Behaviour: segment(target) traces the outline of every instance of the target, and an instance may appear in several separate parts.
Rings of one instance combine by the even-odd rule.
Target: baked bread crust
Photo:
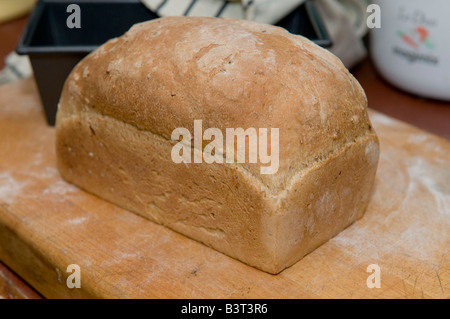
[[[123,36],[109,41],[80,62],[68,77],[61,97],[57,118],[57,152],[59,169],[64,178],[92,193],[206,244],[228,255],[270,273],[277,273],[295,262],[362,216],[366,209],[377,166],[379,151],[378,140],[367,115],[367,102],[363,89],[335,56],[302,37],[291,34],[280,28],[254,22],[229,19],[186,17],[167,17],[135,25]],[[183,127],[193,132],[194,120],[203,120],[203,128],[218,128],[224,132],[228,128],[279,128],[279,168],[277,174],[260,175],[261,163],[224,164],[175,164],[170,156],[175,141],[171,141],[171,133],[176,128]]]

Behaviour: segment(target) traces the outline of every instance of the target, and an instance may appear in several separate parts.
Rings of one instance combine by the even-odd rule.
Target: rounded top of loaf
[[[220,128],[225,133],[226,128],[279,128],[279,171],[272,175],[260,175],[260,167],[265,164],[239,164],[275,193],[289,186],[289,182],[294,175],[337,152],[348,144],[367,134],[374,134],[369,121],[366,108],[367,102],[363,89],[337,57],[301,36],[291,34],[284,29],[266,24],[233,19],[197,17],[166,17],[134,25],[127,33],[106,43],[82,60],[74,69],[67,80],[61,97],[57,121],[85,112],[95,112],[129,124],[170,140],[172,131],[176,128],[183,127],[193,133],[194,120],[203,120],[203,128]]]

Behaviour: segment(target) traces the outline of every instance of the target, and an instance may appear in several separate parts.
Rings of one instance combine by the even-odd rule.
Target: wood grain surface
[[[0,261],[0,299],[40,299],[43,298],[20,279],[20,278],[4,265]]]
[[[44,296],[50,298],[450,298],[450,145],[448,141],[373,111],[370,116],[381,142],[381,157],[374,190],[365,216],[290,268],[277,275],[270,275],[241,263],[212,249],[91,195],[62,180],[56,167],[54,147],[54,128],[47,127],[34,82],[30,80],[0,87],[0,259]],[[70,274],[66,271],[69,264],[78,264],[81,270],[81,288],[67,288],[66,280]],[[381,288],[367,288],[367,266],[377,264],[380,268]]]

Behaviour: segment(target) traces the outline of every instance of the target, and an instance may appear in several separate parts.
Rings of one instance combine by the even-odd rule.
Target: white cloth
[[[156,13],[160,16],[175,16],[173,15],[226,17],[240,19],[246,19],[271,24],[276,23],[305,1],[306,0],[248,0],[234,1],[212,0],[141,0],[150,10]],[[361,39],[352,25],[352,17],[341,0],[315,0],[316,4],[328,31],[333,42],[333,46],[329,50],[340,58],[349,69],[365,57],[367,53]]]
[[[29,59],[27,55],[21,56],[15,53],[16,52],[12,52],[5,58],[5,64],[6,64],[5,68],[0,71],[0,85],[8,83],[15,82],[28,77],[32,75],[32,70],[31,65]]]

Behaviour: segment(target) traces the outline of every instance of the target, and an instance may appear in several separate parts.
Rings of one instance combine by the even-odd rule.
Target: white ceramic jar
[[[371,30],[370,41],[371,56],[377,69],[384,78],[394,85],[406,91],[425,97],[450,101],[450,0],[376,0],[372,2],[381,7],[381,28]]]

